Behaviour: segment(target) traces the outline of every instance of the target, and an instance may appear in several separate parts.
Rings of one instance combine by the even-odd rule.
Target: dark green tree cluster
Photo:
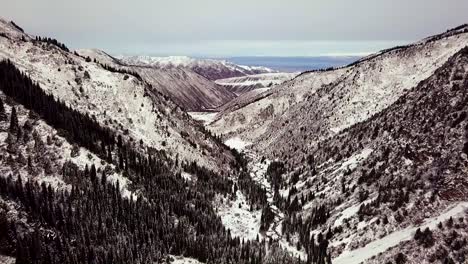
[[[50,44],[55,46],[67,52],[71,52],[70,51],[66,45],[53,38],[45,37],[36,36],[35,39],[36,42],[42,42]]]
[[[4,105],[3,101],[0,97],[0,121],[3,121],[7,119],[7,116]]]
[[[254,209],[258,209],[263,208],[268,205],[267,198],[267,194],[265,189],[263,188],[251,178],[246,169],[245,169],[240,172],[238,180],[238,187],[246,196],[253,210]]]
[[[107,182],[105,176],[100,178],[92,165],[90,170],[80,171],[72,164],[67,164],[63,171],[65,179],[81,183],[72,187],[70,192],[57,192],[44,184],[40,186],[33,182],[28,181],[24,183],[21,179],[15,180],[11,177],[0,179],[0,193],[3,198],[13,200],[21,204],[31,218],[36,219],[38,228],[31,232],[18,232],[11,223],[3,224],[8,228],[0,237],[0,241],[9,239],[4,234],[16,233],[16,247],[14,251],[17,263],[158,263],[164,255],[171,254],[189,256],[208,263],[261,263],[265,255],[265,246],[257,242],[244,242],[237,238],[232,238],[212,209],[210,202],[200,190],[206,188],[186,188],[182,179],[163,174],[155,175],[151,193],[145,191],[145,196],[133,201],[122,197],[118,184],[114,185]],[[49,232],[43,230],[52,230],[53,235]]]
[[[333,234],[331,230],[329,230],[324,237],[321,233],[317,237],[317,242],[313,236],[310,236],[310,232],[326,222],[330,215],[329,211],[324,204],[313,209],[308,217],[304,219],[300,214],[294,213],[287,213],[283,221],[282,228],[283,233],[288,238],[293,234],[297,233],[299,238],[297,244],[297,248],[300,249],[304,248],[308,256],[308,263],[330,263],[330,255],[328,252],[328,240],[331,239]]]
[[[14,26],[15,28],[24,33],[24,29],[22,28],[13,21],[10,21],[10,24]]]
[[[423,231],[420,230],[420,228],[418,228],[415,233],[414,238],[419,244],[426,248],[432,247],[434,245],[435,241],[433,237],[432,232],[429,228],[427,228]]]
[[[140,81],[143,81],[143,78],[136,72],[132,71],[122,68],[116,68],[109,65],[100,63],[98,61],[99,65],[100,65],[105,69],[112,72],[117,72],[119,73],[131,75],[135,77]]]

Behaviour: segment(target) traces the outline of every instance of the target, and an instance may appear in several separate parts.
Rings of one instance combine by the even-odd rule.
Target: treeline
[[[143,81],[143,79],[138,73],[134,71],[130,71],[123,68],[115,68],[109,65],[100,63],[101,62],[96,62],[102,67],[107,70],[115,73],[119,73],[131,75],[136,77],[139,81]]]
[[[66,45],[62,43],[55,39],[47,37],[44,37],[36,36],[35,39],[36,42],[42,42],[50,44],[56,46],[61,49],[67,52],[69,52],[70,51]]]
[[[15,28],[24,33],[24,32],[23,28],[22,28],[13,21],[10,21],[10,24],[14,26]]]
[[[131,75],[138,79],[138,80],[143,82],[143,78],[137,72],[128,70],[124,68],[116,68],[106,64],[99,62],[96,58],[92,59],[88,56],[85,57],[81,55],[75,51],[74,54],[75,55],[84,58],[87,63],[92,62],[96,63],[106,70],[111,71],[109,72],[120,73],[130,75]]]

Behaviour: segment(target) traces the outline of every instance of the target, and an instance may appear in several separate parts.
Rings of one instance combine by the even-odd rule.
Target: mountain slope
[[[249,66],[237,65],[226,60],[204,59],[198,59],[182,56],[157,57],[145,56],[131,56],[129,57],[120,57],[123,62],[132,65],[150,65],[159,68],[167,69],[168,68],[184,68],[189,69],[201,75],[210,80],[215,80],[256,74],[267,73],[272,73],[276,71],[265,67],[258,66]]]
[[[172,102],[146,84],[138,74],[102,65],[69,52],[65,45],[51,39],[33,38],[14,29],[10,32],[11,23],[0,20],[0,28],[9,29],[0,32],[0,169],[0,260],[14,263],[170,263],[173,256],[178,256],[176,262],[197,260],[201,263],[249,263],[253,261],[257,263],[298,263],[298,260],[286,255],[274,245],[269,245],[268,256],[265,241],[242,241],[231,236],[212,206],[216,196],[231,200],[235,189],[233,180],[238,165],[233,153],[191,119]]]
[[[231,107],[224,110],[218,114],[215,122],[211,123],[210,127],[215,133],[220,134],[240,136],[244,141],[259,143],[254,146],[264,154],[274,157],[275,153],[290,153],[294,155],[299,150],[305,154],[310,146],[358,122],[362,121],[384,109],[420,82],[432,74],[455,53],[468,44],[468,34],[465,27],[463,27],[409,46],[396,48],[370,56],[350,66],[335,70],[304,73],[292,80],[247,100],[238,99],[230,103]],[[274,143],[282,148],[271,148]],[[300,159],[304,154],[296,155]]]
[[[266,257],[265,242],[253,241],[241,243],[239,239],[233,239],[223,226],[212,205],[215,195],[227,198],[232,196],[234,186],[230,177],[215,174],[192,163],[183,166],[188,172],[180,173],[177,167],[178,160],[169,160],[164,151],[155,152],[131,139],[127,141],[110,129],[99,124],[93,118],[74,110],[45,92],[41,87],[20,71],[9,61],[0,61],[0,150],[0,171],[6,174],[0,177],[0,250],[2,261],[21,263],[150,263],[169,263],[172,255],[191,257],[203,262],[214,261],[220,263],[234,261],[238,263],[249,263],[251,259],[262,259]],[[277,258],[294,264],[295,260],[279,252]],[[79,146],[88,146],[91,151]],[[276,261],[267,263],[281,263]]]
[[[35,39],[12,27],[10,23],[2,20],[0,24],[0,30],[3,34],[0,38],[0,59],[9,59],[21,70],[27,74],[46,91],[75,109],[94,118],[102,125],[113,129],[125,137],[130,137],[152,148],[166,150],[170,156],[188,162],[195,161],[201,165],[216,171],[223,170],[230,170],[228,164],[234,159],[225,148],[211,137],[207,137],[203,129],[195,122],[179,107],[167,98],[144,82],[138,76],[115,70],[107,70],[100,64],[66,51],[56,45],[43,41]]]
[[[234,99],[236,95],[225,88],[214,83],[200,75],[190,69],[186,68],[171,67],[161,68],[149,65],[127,65],[125,61],[119,60],[102,51],[93,49],[79,50],[77,51],[81,56],[88,57],[101,63],[115,68],[124,69],[129,71],[138,73],[147,83],[151,84],[152,88],[169,97],[180,106],[189,111],[202,111],[216,108]]]
[[[465,242],[468,204],[466,172],[467,143],[466,134],[466,96],[468,64],[468,26],[465,25],[411,45],[391,49],[372,55],[344,68],[304,73],[290,81],[259,94],[239,97],[226,105],[209,126],[215,133],[224,134],[227,143],[236,142],[237,146],[248,146],[243,151],[251,162],[250,173],[252,179],[268,193],[268,205],[262,212],[262,225],[269,237],[276,240],[287,249],[293,248],[304,254],[317,251],[317,240],[327,246],[334,263],[401,263],[435,262],[465,261],[468,250]],[[452,237],[458,240],[454,243],[437,240]]]
[[[218,84],[225,87],[229,90],[239,95],[250,91],[255,89],[264,88],[271,88],[272,86],[284,83],[284,82],[292,79],[299,74],[297,73],[266,73],[262,74],[258,74],[239,77],[235,77],[223,79],[219,79],[214,82]]]
[[[285,160],[290,173],[284,175],[281,193],[286,193],[287,201],[300,200],[299,209],[289,208],[286,230],[292,234],[297,232],[296,220],[300,215],[305,223],[312,223],[312,233],[332,232],[330,244],[334,257],[333,263],[359,263],[367,259],[371,263],[385,263],[402,253],[409,263],[443,261],[448,258],[461,262],[466,260],[468,249],[466,244],[459,247],[447,242],[435,239],[435,237],[449,237],[450,232],[456,232],[457,239],[467,239],[467,233],[456,231],[466,228],[468,216],[468,182],[465,176],[467,169],[466,162],[468,153],[467,124],[468,48],[464,48],[450,59],[430,77],[408,92],[387,108],[364,122],[358,123],[321,143],[309,151],[309,162],[298,167],[289,167],[292,163],[285,153],[279,160]],[[326,206],[327,217],[315,221],[313,210]],[[414,236],[418,227],[423,232],[427,226],[430,230],[420,237]]]

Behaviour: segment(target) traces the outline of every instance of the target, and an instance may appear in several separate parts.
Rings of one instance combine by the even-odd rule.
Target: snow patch
[[[177,256],[171,255],[169,256],[173,258],[172,264],[203,264],[203,263],[195,259],[181,256]]]
[[[229,139],[225,141],[225,145],[229,146],[231,148],[235,149],[239,151],[241,151],[246,147],[249,145],[251,145],[251,143],[243,141],[243,140],[238,137],[234,137],[234,138]]]
[[[365,204],[367,204],[373,201],[374,199],[374,197],[356,205],[352,206],[349,207],[342,211],[339,218],[334,222],[334,227],[340,226],[343,222],[344,220],[349,218],[353,216],[358,212],[360,207]]]
[[[283,239],[282,238],[279,242],[281,248],[282,248],[288,252],[293,256],[298,258],[302,260],[306,260],[307,259],[307,255],[305,252],[298,250],[297,249],[295,246],[293,246],[289,243]]]
[[[204,125],[207,125],[214,121],[217,112],[188,112],[189,115],[194,119],[198,121],[200,121],[204,123]]]
[[[255,211],[251,211],[245,197],[242,192],[238,190],[234,201],[225,201],[223,197],[218,197],[219,199],[218,215],[221,217],[222,222],[225,227],[231,230],[231,235],[234,237],[238,237],[250,240],[256,239],[259,234],[260,227],[261,211],[259,210]]]
[[[0,255],[0,263],[5,264],[13,264],[17,261],[16,260],[15,258],[3,255]]]
[[[368,148],[364,148],[360,153],[349,158],[349,159],[342,163],[342,165],[334,172],[340,171],[344,171],[342,170],[348,169],[352,170],[356,168],[360,162],[361,162],[369,157],[369,156],[373,151],[373,149]]]
[[[186,172],[182,172],[181,175],[181,177],[187,181],[192,181],[194,179],[193,175],[190,174]]]

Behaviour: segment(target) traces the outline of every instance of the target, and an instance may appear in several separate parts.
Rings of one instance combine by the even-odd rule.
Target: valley
[[[345,65],[302,72],[281,72],[262,66],[238,65],[230,61],[179,56],[114,56],[97,49],[70,49],[58,40],[32,35],[12,21],[0,19],[0,235],[0,263],[207,263],[305,263],[309,264],[408,263],[466,263],[468,255],[468,25],[463,25],[413,43],[380,51]]]

